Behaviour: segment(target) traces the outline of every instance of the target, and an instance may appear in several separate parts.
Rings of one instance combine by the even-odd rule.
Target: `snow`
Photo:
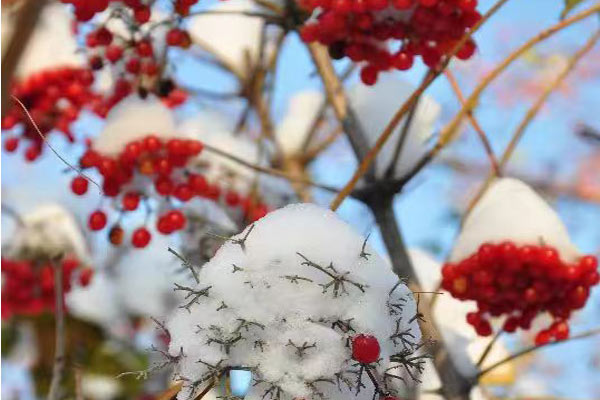
[[[86,321],[95,323],[106,328],[123,318],[122,312],[118,299],[118,294],[114,282],[105,270],[95,271],[93,278],[87,287],[83,287],[75,284],[66,296],[66,304],[69,309],[69,313],[76,317]]]
[[[433,316],[452,359],[463,376],[473,376],[477,371],[476,363],[492,338],[478,336],[472,326],[467,323],[465,318],[467,313],[476,310],[475,302],[464,302],[453,298],[446,293],[436,295],[433,311]],[[422,287],[423,291],[437,291],[441,280],[441,264],[434,259],[427,253],[418,249],[409,249],[409,255]],[[507,363],[484,376],[483,381],[487,383],[504,384],[510,383],[514,380],[515,370],[514,364]],[[483,366],[484,368],[510,355],[502,342],[497,342],[489,353]],[[425,386],[420,389],[434,389],[440,386],[435,369],[429,368],[424,375]]]
[[[350,89],[348,94],[350,102],[367,137],[368,144],[372,147],[396,112],[404,103],[415,89],[409,83],[395,78],[392,74],[382,74],[374,86],[366,86],[362,84],[358,84]],[[433,135],[434,126],[441,112],[441,106],[427,95],[423,95],[420,100],[402,149],[399,160],[395,168],[396,176],[401,176],[410,170],[424,154],[428,148],[429,142]],[[394,157],[395,149],[405,122],[406,117],[401,120],[393,134],[389,138],[379,154],[375,162],[376,174],[382,176]]]
[[[10,246],[10,252],[21,254],[25,253],[41,255],[43,257],[53,257],[60,253],[76,255],[80,261],[86,262],[90,258],[85,240],[81,231],[75,220],[68,210],[58,204],[52,203],[45,203],[22,215],[23,226],[17,226],[11,239]]]
[[[16,73],[20,77],[26,77],[32,74],[46,69],[67,66],[79,67],[84,65],[85,61],[82,55],[77,52],[77,44],[76,39],[72,32],[72,14],[66,5],[58,2],[49,4],[44,8],[28,45],[22,55]]]
[[[211,112],[202,114],[182,122],[179,128],[180,134],[186,137],[195,139],[247,162],[254,165],[266,166],[266,159],[262,155],[257,143],[243,134],[233,134],[233,128],[222,115]],[[199,166],[203,166],[203,173],[210,182],[217,182],[225,188],[230,188],[244,193],[249,190],[256,172],[238,162],[206,150],[201,153],[198,158]]]
[[[294,95],[290,100],[286,114],[276,128],[276,136],[285,155],[297,154],[302,151],[302,146],[308,134],[312,124],[322,105],[324,100],[324,96],[321,92],[313,90],[305,90]]]
[[[176,134],[176,126],[172,111],[154,96],[149,95],[145,100],[134,94],[124,99],[109,112],[103,131],[93,140],[93,148],[100,153],[107,156],[116,156],[123,150],[128,143],[145,137],[152,134],[164,139],[174,138]]]
[[[198,44],[204,49],[209,49],[211,53],[215,53],[219,59],[223,60],[234,68],[236,74],[244,76],[249,67],[255,64],[259,57],[261,33],[264,25],[262,18],[251,17],[238,14],[210,14],[212,11],[230,13],[237,11],[248,12],[265,12],[251,1],[247,0],[229,0],[225,2],[218,2],[206,9],[209,13],[188,18],[188,29],[193,43]]]
[[[122,391],[121,383],[112,377],[96,374],[85,374],[82,376],[81,389],[83,395],[88,398],[92,398],[100,400],[110,400],[119,397]]]
[[[556,248],[564,262],[572,262],[579,257],[579,252],[571,241],[566,228],[554,210],[531,188],[523,182],[513,178],[502,178],[494,181],[466,219],[451,255],[451,262],[460,261],[475,252],[483,242],[498,243],[509,240],[518,245],[537,245],[544,244]]]
[[[333,321],[351,319],[351,326],[358,333],[374,334],[379,340],[383,359],[377,368],[380,372],[390,365],[389,356],[403,349],[402,343],[394,344],[389,338],[395,332],[397,319],[401,330],[410,329],[416,343],[421,339],[416,321],[409,322],[416,311],[415,302],[408,288],[399,282],[389,265],[366,244],[366,259],[360,256],[364,240],[332,212],[311,204],[294,204],[271,213],[222,245],[214,257],[199,270],[199,283],[191,288],[197,291],[210,287],[207,296],[199,297],[197,302],[189,302],[190,298],[173,314],[167,325],[171,335],[169,353],[176,357],[182,348],[184,356],[179,359],[177,370],[179,376],[195,382],[209,370],[205,363],[214,365],[223,360],[221,367],[253,367],[254,378],[267,381],[280,387],[285,397],[309,397],[314,394],[307,385],[310,381],[321,378],[335,379],[334,374],[352,369],[353,362],[345,340],[353,333],[346,334],[339,328],[332,328]],[[337,272],[353,282],[365,286],[363,291],[349,282],[345,282],[346,293],[335,293],[334,287],[319,286],[333,282],[325,272],[304,263],[303,257],[325,268],[331,263]],[[251,388],[247,400],[259,399],[269,386],[263,383]],[[234,339],[239,334],[243,339],[234,342],[229,351],[212,340]],[[405,302],[402,312],[390,316],[388,303]],[[318,390],[339,394],[336,384],[318,383]],[[369,399],[373,396],[368,378],[363,376],[368,390],[363,389],[357,398]],[[294,345],[317,344],[298,357]],[[180,400],[188,398],[192,390],[188,385],[179,395]],[[284,276],[310,279],[294,282]],[[220,389],[214,389],[212,395],[217,396]],[[263,343],[263,351],[257,343]]]

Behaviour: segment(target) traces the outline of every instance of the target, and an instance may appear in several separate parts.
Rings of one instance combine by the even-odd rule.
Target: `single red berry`
[[[135,192],[127,192],[123,197],[122,201],[123,209],[127,211],[131,211],[136,210],[139,204],[140,200],[140,194]]]
[[[115,246],[119,246],[122,244],[124,236],[124,231],[119,225],[115,225],[110,229],[109,234],[109,240],[111,244]]]
[[[151,239],[151,234],[146,228],[142,227],[137,229],[133,232],[132,238],[132,242],[133,246],[137,248],[141,248],[146,247],[149,243]]]
[[[88,181],[82,176],[77,176],[72,180],[71,185],[71,189],[76,195],[80,195],[80,196],[86,193],[88,189]]]
[[[12,152],[16,151],[17,148],[19,143],[19,138],[17,137],[11,137],[4,141],[4,147],[7,152]]]
[[[409,70],[412,66],[414,61],[414,57],[410,54],[406,52],[402,51],[396,54],[393,59],[393,65],[396,69],[401,70]]]
[[[136,74],[139,73],[141,65],[139,58],[131,58],[125,63],[125,68],[128,72],[132,74]]]
[[[103,229],[106,225],[107,221],[107,217],[105,213],[104,212],[100,210],[96,210],[92,214],[91,213],[89,218],[88,223],[89,228],[95,231]]]
[[[183,228],[184,228],[186,222],[186,218],[183,213],[179,210],[172,210],[166,214],[166,219],[173,230],[179,230]]]
[[[151,8],[145,5],[142,5],[135,8],[134,13],[134,17],[137,22],[141,24],[143,24],[149,21],[151,16]]]
[[[167,177],[159,177],[155,182],[155,188],[158,194],[163,196],[167,196],[170,195],[173,190],[173,184],[171,180]]]
[[[113,63],[113,64],[120,60],[122,56],[123,52],[123,48],[118,45],[113,45],[115,44],[108,46],[105,51],[105,56],[109,62]]]
[[[547,330],[543,330],[538,333],[535,338],[535,344],[538,346],[544,345],[550,342],[552,338],[551,333]]]
[[[181,44],[183,37],[182,30],[178,28],[171,28],[167,33],[166,37],[166,41],[169,46],[178,46]]]
[[[233,207],[239,205],[240,201],[240,197],[238,193],[234,191],[228,191],[225,196],[225,202],[228,206]]]
[[[176,229],[172,226],[171,222],[167,216],[168,215],[164,215],[159,218],[157,222],[157,229],[159,233],[166,235],[171,233]]]
[[[137,53],[141,56],[144,57],[149,57],[153,55],[153,50],[152,45],[149,40],[145,39],[137,43],[136,48]]]
[[[79,276],[79,282],[81,286],[86,287],[88,286],[91,281],[92,278],[94,273],[94,270],[90,268],[83,268],[80,273]]]
[[[38,146],[34,145],[31,145],[26,149],[25,154],[25,158],[27,162],[31,162],[36,160],[39,156],[41,152],[41,150]]]
[[[363,364],[367,364],[375,362],[379,359],[380,351],[380,346],[376,338],[371,335],[360,334],[352,337],[352,355],[353,359]]]
[[[368,65],[361,70],[360,75],[362,82],[366,85],[371,86],[375,84],[377,80],[378,72],[376,68],[370,65]]]

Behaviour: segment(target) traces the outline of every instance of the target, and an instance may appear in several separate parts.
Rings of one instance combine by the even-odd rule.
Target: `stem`
[[[500,160],[498,167],[500,170],[504,169],[526,129],[550,96],[573,70],[576,65],[594,46],[600,38],[600,30],[597,30],[588,40],[569,60],[566,66],[556,78],[549,84],[527,112],[515,131]],[[469,215],[473,208],[486,192],[490,185],[493,179],[494,175],[489,175],[486,180],[468,206],[466,211],[465,216]]]
[[[430,303],[426,297],[422,296],[419,303],[419,310],[424,316],[426,322],[419,321],[420,326],[423,337],[432,339],[427,346],[429,352],[433,357],[433,362],[442,383],[442,392],[445,398],[451,400],[468,400],[473,382],[461,374],[452,360],[440,335],[432,315]],[[400,277],[408,278],[411,291],[416,292],[422,291],[406,249],[402,235],[394,214],[392,196],[380,196],[374,195],[371,201],[367,203],[373,212],[392,262],[393,271]]]
[[[60,260],[53,262],[54,266],[55,314],[55,353],[52,377],[48,396],[48,400],[58,400],[59,396],[60,386],[63,376],[65,361],[65,324],[64,315],[63,292],[62,284],[63,280],[62,264]]]
[[[493,347],[499,338],[503,331],[501,328],[496,334],[490,341],[484,350],[479,359],[476,365],[478,368],[482,366]]]
[[[392,118],[382,133],[378,138],[374,146],[366,155],[350,180],[329,206],[331,210],[336,210],[343,201],[352,191],[361,178],[369,169],[374,160],[407,112],[412,108],[414,104],[422,94],[447,66],[449,62],[462,46],[482,24],[488,20],[507,0],[499,0],[481,19],[471,30],[462,37],[448,54],[445,61],[425,79],[413,93],[409,97]],[[428,162],[439,150],[438,148],[434,153],[428,154],[425,158]],[[436,148],[442,140],[440,139]]]
[[[499,361],[487,368],[478,373],[477,378],[479,378],[484,375],[488,373],[494,369],[504,364],[529,353],[540,349],[544,347],[556,345],[566,343],[571,341],[585,338],[600,334],[600,327],[574,336],[562,341],[550,342],[542,345],[529,347],[505,358],[505,359]]]
[[[478,135],[490,162],[492,169],[494,175],[499,176],[500,172],[498,161],[495,156],[493,150],[486,134],[473,114],[471,109],[467,113],[467,117],[471,125]],[[466,104],[464,96],[453,74],[449,68],[444,71],[446,77],[457,97],[462,107]]]

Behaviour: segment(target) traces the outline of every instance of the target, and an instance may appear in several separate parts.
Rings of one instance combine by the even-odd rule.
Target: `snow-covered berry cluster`
[[[73,67],[59,67],[41,71],[29,76],[25,80],[14,82],[10,93],[22,102],[39,128],[42,135],[46,136],[53,131],[62,132],[71,141],[75,140],[69,128],[71,124],[77,118],[82,108],[91,102],[96,96],[92,91],[92,86],[94,79],[92,72],[85,68]],[[18,125],[22,126],[22,133],[17,134],[7,133],[4,145],[7,152],[14,152],[18,148],[20,141],[26,141],[28,144],[24,154],[27,161],[34,161],[41,154],[44,142],[18,103],[13,103],[2,119],[1,125],[3,130],[11,129]]]
[[[1,311],[2,319],[7,319],[15,315],[35,316],[55,309],[55,290],[54,267],[49,263],[40,264],[26,260],[7,259],[3,257],[1,261],[2,285],[2,298]],[[79,261],[75,259],[66,259],[61,262],[62,276],[63,296],[71,290],[71,283],[75,277],[79,285],[86,286],[90,283],[94,271],[90,268],[81,266]]]
[[[544,343],[552,339],[561,340],[568,337],[568,326],[566,322],[572,311],[582,308],[585,304],[591,287],[598,284],[600,278],[597,269],[597,259],[592,256],[584,256],[574,263],[566,263],[561,260],[556,249],[552,247],[529,245],[518,246],[511,242],[495,244],[487,243],[482,245],[477,252],[457,264],[449,263],[445,264],[442,270],[442,287],[460,300],[473,300],[477,302],[478,310],[467,315],[467,320],[476,330],[479,335],[487,336],[493,333],[488,317],[506,316],[502,329],[507,332],[513,332],[518,328],[529,329],[534,318],[540,313],[549,312],[556,321],[549,330],[540,331],[536,339],[536,343]]]
[[[196,283],[188,286],[177,284],[175,290],[184,295],[179,309],[166,324],[170,337],[169,360],[176,365],[176,374],[185,382],[179,398],[189,398],[209,387],[207,398],[217,398],[239,390],[222,384],[233,371],[250,371],[256,385],[246,387],[246,398],[253,400],[272,393],[275,398],[339,398],[341,394],[355,394],[360,399],[398,395],[404,388],[403,379],[410,385],[410,379],[419,373],[427,356],[418,352],[422,345],[417,320],[419,315],[413,295],[392,271],[388,263],[375,254],[366,242],[332,212],[310,204],[296,204],[270,213],[224,243],[213,258],[199,269],[193,266]]]
[[[316,18],[307,20],[300,32],[304,42],[319,42],[327,46],[332,57],[336,59],[347,57],[353,61],[364,63],[361,73],[361,80],[368,85],[373,85],[381,71],[411,69],[415,56],[420,56],[426,65],[433,68],[449,53],[465,33],[478,22],[481,17],[476,9],[478,0],[301,0],[300,5],[308,11],[316,14]],[[456,56],[461,59],[468,59],[474,54],[476,47],[474,41],[469,40],[459,50]]]
[[[472,300],[477,302],[477,311],[466,314],[467,321],[481,337],[493,334],[491,318],[504,317],[502,331],[513,332],[519,328],[529,330],[535,317],[549,314],[553,320],[548,328],[540,331],[535,340],[538,345],[554,340],[563,340],[569,336],[568,320],[574,310],[583,308],[589,296],[590,289],[600,282],[597,259],[592,255],[582,256],[572,244],[564,226],[552,209],[524,183],[510,178],[502,178],[494,182],[466,219],[450,259],[442,268],[442,287],[459,300]]]

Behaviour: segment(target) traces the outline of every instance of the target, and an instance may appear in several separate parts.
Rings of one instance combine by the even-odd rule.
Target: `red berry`
[[[377,80],[378,72],[376,68],[372,66],[365,66],[361,71],[360,75],[362,82],[366,85],[371,86],[375,84]]]
[[[17,149],[19,142],[19,138],[17,137],[11,137],[7,139],[6,139],[4,143],[4,147],[7,152],[13,152]]]
[[[141,56],[144,57],[149,57],[153,55],[153,50],[152,45],[149,40],[145,39],[137,43],[136,48],[137,53]]]
[[[179,210],[173,210],[166,214],[166,219],[173,230],[179,230],[183,228],[184,228],[186,222],[186,218],[183,213]]]
[[[103,229],[106,225],[107,221],[107,217],[105,213],[103,211],[97,210],[91,214],[89,218],[88,223],[89,228],[95,231]]]
[[[228,191],[225,197],[225,201],[228,206],[233,207],[237,206],[240,202],[240,197],[237,192],[233,191]]]
[[[80,196],[86,193],[88,189],[88,180],[81,176],[77,176],[72,180],[71,185],[71,189],[76,195],[80,195]]]
[[[169,46],[176,46],[180,45],[183,39],[183,35],[181,29],[177,28],[171,28],[167,33],[166,37],[166,41]]]
[[[145,5],[141,5],[134,10],[134,17],[138,23],[143,24],[149,21],[151,16],[151,12],[150,7],[149,7]]]
[[[137,229],[133,232],[132,239],[132,245],[137,248],[141,248],[146,247],[149,243],[151,239],[151,234],[146,228],[142,227]]]
[[[139,204],[140,200],[140,193],[130,192],[124,195],[122,201],[123,209],[127,211],[131,211],[136,210]]]
[[[25,157],[26,161],[31,162],[36,160],[39,156],[41,152],[41,149],[36,145],[31,145],[26,149],[25,153]]]
[[[117,45],[111,45],[107,47],[105,51],[105,55],[109,62],[114,63],[121,59],[123,52],[123,48]]]
[[[141,64],[139,58],[131,58],[125,63],[125,68],[128,72],[132,74],[136,74],[139,73]]]
[[[109,234],[109,240],[111,244],[115,246],[119,246],[122,244],[124,236],[124,231],[119,225],[115,225],[110,229]]]
[[[396,69],[401,70],[407,70],[411,68],[413,64],[414,59],[412,55],[406,52],[402,51],[396,54],[393,59],[393,64]]]
[[[363,364],[367,364],[375,362],[379,359],[380,351],[380,346],[376,338],[371,335],[360,334],[352,337],[352,355],[353,359]]]
[[[84,287],[88,286],[91,281],[92,278],[94,273],[94,270],[90,268],[83,268],[80,273],[79,276],[79,281],[80,285]]]
[[[169,178],[165,177],[161,177],[156,180],[155,184],[155,188],[158,194],[163,196],[167,196],[170,195],[173,190],[173,184],[171,180]]]
[[[535,338],[535,344],[538,346],[544,345],[550,342],[552,338],[550,332],[546,330],[543,330],[538,333]]]

